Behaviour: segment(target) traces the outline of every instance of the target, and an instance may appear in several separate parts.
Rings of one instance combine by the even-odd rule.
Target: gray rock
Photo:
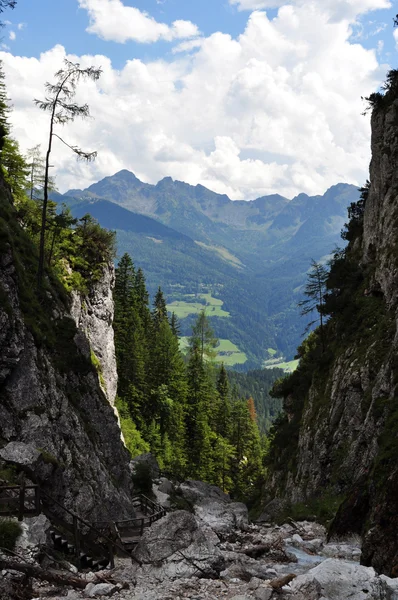
[[[231,502],[229,495],[223,492],[219,487],[198,481],[188,480],[178,486],[178,491],[186,501],[193,505],[195,515],[204,521],[218,534],[222,534],[226,535],[237,529],[246,529],[248,525],[248,512],[247,508],[243,503]]]
[[[2,459],[11,464],[23,467],[30,467],[32,471],[41,457],[41,453],[34,443],[26,443],[13,441],[7,444],[4,448],[0,450],[0,455]]]
[[[258,588],[261,585],[262,581],[262,580],[256,577],[252,577],[252,578],[249,583],[249,586],[248,586],[250,590],[254,590]]]
[[[225,493],[217,486],[194,480],[187,480],[178,486],[178,491],[189,503],[196,504],[204,500],[214,500],[223,503],[227,503],[231,501],[229,495]]]
[[[195,514],[209,525],[217,534],[228,534],[237,529],[245,529],[248,525],[248,508],[242,503],[230,503],[202,500],[194,506],[194,510]]]
[[[273,593],[273,589],[270,587],[261,586],[254,591],[254,597],[258,600],[270,600],[270,597],[271,599]]]
[[[68,311],[58,300],[54,299],[54,310],[49,316],[49,323],[60,329],[60,333],[56,340],[58,347],[47,347],[46,343],[38,344],[25,324],[20,304],[18,281],[12,251],[4,251],[0,258],[0,286],[13,310],[8,312],[2,302],[0,306],[0,381],[2,397],[0,412],[3,460],[19,465],[55,499],[89,520],[103,520],[110,517],[127,518],[135,515],[131,499],[131,478],[129,468],[129,456],[120,439],[120,430],[113,410],[100,386],[98,374],[90,361],[90,344],[84,332],[77,330],[73,337],[74,323]],[[110,281],[109,269],[104,268],[104,285],[109,287]],[[104,332],[107,327],[112,335],[111,323],[104,320]],[[96,295],[95,284],[90,292]]]
[[[169,495],[175,490],[175,486],[174,485],[171,481],[166,478],[162,477],[158,486],[158,491],[159,491],[165,494]]]
[[[296,534],[295,533],[292,537],[292,544],[296,546],[300,546],[303,545],[303,540],[300,535]]]
[[[131,460],[130,463],[131,472],[134,474],[136,470],[137,464],[145,464],[148,468],[150,472],[152,479],[158,479],[160,472],[160,468],[155,456],[150,453],[146,453],[138,456]]]
[[[112,292],[115,281],[115,272],[113,264],[109,264],[103,271],[103,277],[92,285],[87,295],[83,296],[76,292],[72,293],[71,315],[77,326],[84,336],[99,362],[102,377],[98,380],[111,405],[114,406],[117,388],[117,371],[114,340],[114,333],[112,325],[114,314],[114,306]]]
[[[85,595],[91,598],[105,596],[111,596],[119,590],[119,589],[116,585],[107,583],[101,583],[99,584],[88,584],[85,589]],[[86,589],[90,586],[89,590]]]
[[[36,517],[25,518],[21,525],[22,525],[23,532],[17,542],[17,546],[25,549],[32,548],[36,548],[37,546],[46,544],[51,527],[51,523],[44,514],[41,514]]]
[[[361,566],[355,563],[333,559],[328,559],[323,562],[303,575],[299,576],[291,582],[290,586],[293,592],[292,597],[296,600],[319,600],[322,596],[329,600],[340,600],[347,598],[351,600],[378,600],[383,599],[381,581],[377,578],[373,568]]]
[[[216,576],[226,565],[222,554],[218,548],[219,539],[212,529],[189,512],[183,511],[177,511],[169,514],[146,530],[135,551],[135,555],[143,564],[144,573],[148,576],[155,577],[160,581],[168,579],[188,578],[194,576],[203,577]]]

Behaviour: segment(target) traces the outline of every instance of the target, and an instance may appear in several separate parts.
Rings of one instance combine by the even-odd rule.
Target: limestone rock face
[[[114,405],[117,389],[117,372],[113,330],[112,325],[114,314],[114,306],[112,294],[115,280],[114,266],[110,264],[104,267],[103,276],[100,281],[93,283],[88,294],[83,296],[75,292],[72,297],[71,315],[75,321],[77,327],[85,334],[98,361],[101,374],[100,382],[110,403]]]
[[[332,533],[339,535],[351,531],[365,536],[362,552],[362,563],[388,575],[398,574],[398,539],[396,535],[398,507],[398,469],[394,455],[397,421],[395,417],[398,373],[398,335],[397,330],[398,310],[398,99],[389,98],[372,116],[372,159],[370,167],[370,188],[365,208],[363,235],[356,239],[350,250],[368,283],[366,289],[357,288],[365,301],[370,300],[379,319],[371,329],[359,329],[352,343],[342,343],[320,375],[313,379],[309,391],[302,399],[298,442],[291,442],[290,455],[294,457],[295,468],[290,470],[286,465],[280,465],[274,472],[270,485],[274,497],[293,503],[324,495],[326,489],[332,496],[345,498],[332,527]],[[272,511],[266,510],[264,514],[268,516]]]
[[[56,334],[49,343],[44,331],[36,333],[43,336],[39,342],[25,323],[25,309],[21,304],[21,282],[24,266],[15,262],[15,248],[12,241],[3,245],[0,257],[0,445],[2,457],[22,470],[32,480],[38,483],[54,498],[87,519],[102,520],[112,516],[120,518],[135,515],[130,498],[131,478],[129,468],[129,455],[121,441],[117,419],[100,384],[98,374],[91,361],[90,342],[101,362],[109,400],[114,398],[116,381],[115,377],[110,286],[113,275],[112,269],[105,270],[103,281],[95,286],[87,306],[87,316],[74,317],[81,325],[80,330],[76,328],[66,304],[54,301],[52,311],[48,316],[48,324]],[[4,190],[0,188],[0,217],[3,202],[8,202]]]

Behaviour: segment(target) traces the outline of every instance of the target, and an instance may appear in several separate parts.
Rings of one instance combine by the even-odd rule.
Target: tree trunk
[[[0,569],[12,570],[26,574],[29,577],[50,582],[59,585],[66,585],[80,589],[84,589],[89,581],[75,576],[57,571],[45,570],[40,567],[26,563],[22,563],[2,558],[0,560]]]

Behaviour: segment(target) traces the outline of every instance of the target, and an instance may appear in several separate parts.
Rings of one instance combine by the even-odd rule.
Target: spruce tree
[[[28,181],[29,170],[25,159],[20,151],[18,142],[12,138],[6,137],[3,141],[3,146],[1,152],[1,164],[5,180],[9,185],[15,201],[24,199]]]
[[[213,415],[213,427],[217,434],[226,439],[229,438],[231,431],[231,402],[228,375],[223,363],[222,363],[219,371],[216,385],[217,395]]]

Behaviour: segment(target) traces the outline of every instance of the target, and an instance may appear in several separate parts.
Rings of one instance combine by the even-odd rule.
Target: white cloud
[[[130,169],[144,181],[155,183],[164,176],[206,186],[235,198],[252,198],[275,192],[291,197],[299,192],[319,193],[340,180],[362,185],[368,173],[370,131],[368,119],[363,115],[362,97],[377,89],[386,71],[378,64],[376,51],[367,50],[357,43],[350,42],[351,26],[347,21],[333,21],[317,4],[282,6],[276,19],[270,20],[264,12],[255,11],[250,16],[244,33],[236,39],[218,32],[200,40],[200,46],[194,54],[176,54],[170,62],[133,60],[127,62],[121,70],[114,69],[109,59],[103,56],[67,56],[71,60],[103,67],[103,74],[99,82],[83,84],[78,88],[78,102],[89,102],[94,120],[69,124],[61,134],[71,143],[99,152],[97,161],[89,165],[77,163],[67,149],[55,142],[52,160],[60,189],[83,187],[122,168]],[[14,56],[1,51],[9,94],[14,106],[12,117],[15,135],[26,149],[46,140],[49,119],[33,105],[32,99],[43,97],[45,80],[51,81],[65,56],[64,47],[56,46],[38,59]]]
[[[96,34],[104,40],[124,43],[130,40],[142,43],[150,43],[163,39],[169,41],[197,36],[199,32],[197,26],[189,21],[177,20],[170,26],[164,23],[160,23],[146,13],[134,7],[126,6],[119,0],[78,0],[80,7],[87,10],[90,18],[90,24],[86,31]]]
[[[13,41],[16,39],[16,34],[13,30],[9,31],[9,38],[12,42]]]
[[[23,22],[19,22],[17,26],[18,30],[22,30],[27,27],[26,23]]]
[[[309,0],[229,0],[230,5],[236,5],[239,11],[250,10],[255,10],[273,8],[278,8],[287,4],[298,6],[308,6],[312,4],[313,7],[317,6],[323,11],[329,14],[329,17],[337,20],[344,19],[350,19],[357,15],[366,13],[372,10],[389,8],[391,4],[390,0]]]

